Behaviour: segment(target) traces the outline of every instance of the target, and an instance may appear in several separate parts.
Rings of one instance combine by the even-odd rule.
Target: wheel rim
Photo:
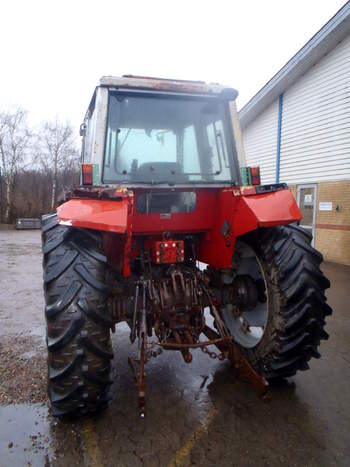
[[[234,277],[245,275],[251,277],[255,284],[259,284],[260,292],[256,305],[252,308],[241,306],[234,306],[230,305],[226,306],[222,309],[222,313],[224,321],[235,341],[243,347],[250,348],[257,346],[263,337],[266,327],[268,319],[268,297],[265,276],[261,263],[259,259],[252,248],[245,244],[241,243],[237,243],[234,262],[235,268],[235,273]]]

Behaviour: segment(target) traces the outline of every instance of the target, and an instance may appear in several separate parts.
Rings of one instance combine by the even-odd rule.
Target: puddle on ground
[[[48,410],[46,405],[40,404],[30,405],[21,404],[17,405],[0,406],[0,467],[21,467],[29,465],[32,467],[50,465],[51,452],[50,449],[50,420],[48,416]]]

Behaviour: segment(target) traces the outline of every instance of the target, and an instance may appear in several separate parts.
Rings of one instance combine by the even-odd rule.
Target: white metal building
[[[262,178],[262,183],[286,182],[290,185],[296,196],[303,215],[303,225],[313,231],[316,247],[322,251],[327,259],[344,263],[350,265],[350,1],[310,39],[310,40],[242,109],[239,113],[243,134],[243,142],[248,166],[260,165]]]

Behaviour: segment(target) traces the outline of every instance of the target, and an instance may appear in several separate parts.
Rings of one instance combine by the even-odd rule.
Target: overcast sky
[[[242,107],[346,2],[342,0],[211,0],[172,0],[121,0],[83,0],[0,0],[0,68],[0,110],[18,104],[29,110],[32,124],[57,116],[64,120],[68,119],[77,127],[82,120],[95,86],[102,75],[135,74],[164,77],[201,80],[231,85],[239,90],[238,106]]]

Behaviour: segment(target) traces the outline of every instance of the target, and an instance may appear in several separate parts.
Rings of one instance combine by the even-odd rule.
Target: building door
[[[301,212],[302,218],[299,225],[312,233],[313,238],[312,242],[312,246],[314,246],[315,225],[316,221],[316,205],[317,185],[313,184],[307,185],[298,185],[297,190],[297,202]]]

